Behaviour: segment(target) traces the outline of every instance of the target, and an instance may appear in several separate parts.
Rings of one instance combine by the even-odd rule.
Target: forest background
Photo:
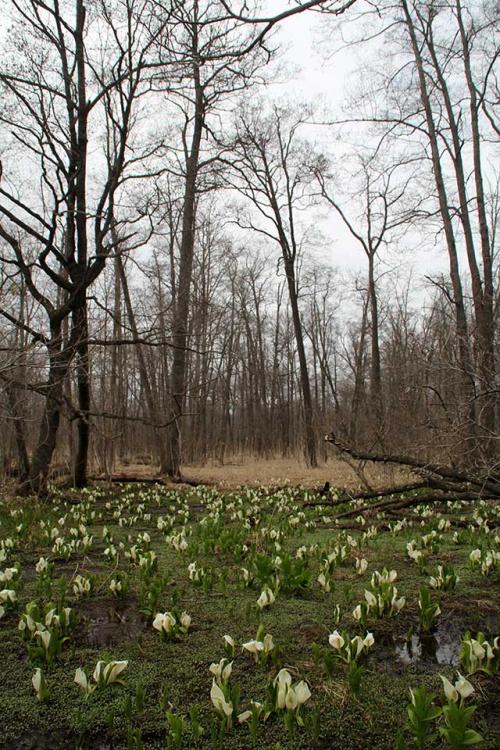
[[[216,0],[8,0],[2,22],[0,78],[0,448],[4,473],[17,473],[21,491],[44,494],[53,467],[66,471],[76,486],[85,486],[90,471],[110,475],[125,464],[143,462],[178,480],[186,463],[226,462],[235,456],[304,457],[311,468],[328,458],[323,434],[331,432],[351,446],[384,454],[396,452],[494,474],[498,465],[499,184],[498,179],[498,10],[494,2],[344,2],[238,4]]]

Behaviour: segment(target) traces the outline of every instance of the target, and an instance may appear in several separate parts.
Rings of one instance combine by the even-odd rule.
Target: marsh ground
[[[226,750],[261,749],[387,750],[414,746],[405,726],[410,686],[426,685],[442,701],[440,673],[452,679],[458,666],[460,641],[465,632],[484,632],[489,639],[500,634],[500,580],[498,568],[486,576],[468,559],[472,549],[498,550],[498,506],[412,507],[404,518],[369,517],[350,520],[345,529],[334,523],[333,510],[302,507],[313,495],[304,486],[292,488],[297,475],[291,474],[288,488],[270,494],[264,489],[235,488],[232,480],[223,488],[171,489],[153,485],[97,486],[86,493],[58,492],[44,505],[5,497],[0,508],[0,539],[13,539],[0,570],[19,561],[22,571],[15,602],[0,621],[0,655],[2,670],[0,697],[1,748],[16,750],[167,748],[168,743],[167,707],[180,716],[195,707],[206,732],[199,741],[186,731],[181,748],[219,748],[215,735],[215,715],[210,699],[210,664],[224,657],[223,636],[229,633],[237,643],[231,683],[240,685],[242,711],[251,699],[264,701],[269,683],[282,666],[309,684],[313,696],[303,708],[306,727],[288,733],[280,716],[271,715],[252,738],[246,725],[237,725],[222,739]],[[354,697],[347,683],[345,666],[339,659],[329,676],[317,654],[328,649],[328,636],[335,628],[353,635],[366,632],[352,617],[353,608],[362,600],[374,570],[396,569],[398,593],[407,600],[398,616],[367,619],[376,641],[364,660],[360,694]],[[74,608],[77,621],[58,657],[49,665],[31,653],[18,628],[19,616],[33,599],[43,612],[51,601]],[[482,750],[495,750],[500,744],[500,687],[496,678],[479,672],[470,677],[476,691],[469,701],[478,706],[472,725],[483,737]],[[460,578],[455,590],[433,592],[443,610],[433,636],[419,639],[418,592],[440,564],[451,565]],[[85,698],[73,680],[78,666],[92,672],[98,659],[128,660],[123,685],[112,685]],[[187,611],[192,617],[192,628],[175,641],[163,641],[151,624],[154,611]],[[257,665],[240,645],[254,638],[260,622],[273,637],[276,649],[268,665]],[[425,549],[425,571],[407,557],[406,544],[435,530],[438,538],[432,549]],[[331,567],[331,590],[326,593],[316,580],[327,556],[345,546],[346,556]],[[127,556],[134,544],[139,555],[150,548],[157,555],[157,570],[148,576]],[[273,606],[261,612],[255,604],[263,585],[274,582],[278,574],[281,584]],[[51,696],[46,702],[37,702],[31,681],[35,666],[43,666]],[[54,529],[66,542],[93,535],[89,550],[54,552]],[[54,563],[53,582],[43,584],[34,568],[41,555]],[[92,593],[77,599],[72,589],[76,574],[92,579]],[[108,587],[121,571],[130,585],[123,600],[115,598]],[[283,467],[272,466],[258,477],[261,484],[281,485]],[[316,486],[333,477],[329,466],[300,481]],[[144,705],[130,712],[138,685],[144,689]],[[203,572],[199,582],[191,580],[187,566],[194,561]],[[354,566],[357,557],[368,560],[367,571],[359,576]],[[109,559],[103,554],[113,543],[118,558]],[[428,744],[429,748],[447,747],[439,737]],[[251,585],[244,585],[242,567],[250,571]],[[389,477],[379,476],[381,487]]]

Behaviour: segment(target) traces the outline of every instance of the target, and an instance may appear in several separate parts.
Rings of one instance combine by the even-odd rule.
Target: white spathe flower
[[[365,646],[364,641],[360,636],[355,636],[351,641],[351,652],[353,645],[356,649],[356,652],[354,656],[355,660],[361,654]]]
[[[274,685],[278,685],[277,697],[276,702],[276,707],[279,709],[284,709],[285,707],[286,694],[292,682],[292,677],[290,673],[284,668],[279,671],[279,672],[273,682]]]
[[[232,672],[232,668],[233,662],[228,662],[226,658],[222,658],[219,663],[215,663],[215,662],[210,665],[209,670],[215,677],[219,681],[225,683],[229,678]]]
[[[356,569],[358,574],[361,575],[366,572],[366,571],[368,567],[368,561],[364,558],[357,558],[356,561]]]
[[[444,692],[447,699],[455,703],[458,700],[459,696],[458,692],[454,686],[447,678],[442,675],[440,675],[443,685]]]
[[[32,684],[37,696],[37,701],[43,701],[47,697],[48,693],[46,685],[45,680],[44,674],[41,668],[36,668],[34,674],[32,678]]]
[[[461,698],[466,698],[474,692],[473,686],[459,673],[457,673],[459,678],[453,685],[447,678],[442,675],[440,675],[442,681],[445,695],[448,700],[452,702],[457,702]]]
[[[220,686],[219,686],[214,678],[212,683],[212,687],[210,693],[210,697],[213,704],[215,708],[218,712],[223,714],[227,717],[231,716],[233,712],[233,706],[231,702],[226,700],[225,696]]]
[[[242,646],[243,649],[255,655],[264,650],[264,643],[260,641],[256,640],[251,640],[251,641],[244,643]]]
[[[119,681],[118,678],[121,673],[128,667],[128,661],[125,660],[121,661],[111,661],[107,663],[101,660],[97,662],[93,675],[95,682],[100,686],[107,685]]]
[[[44,557],[40,557],[36,565],[35,564],[35,569],[37,574],[42,574],[47,571],[48,567],[48,562]]]
[[[245,722],[249,720],[252,716],[253,715],[252,711],[248,710],[245,711],[238,715],[238,721],[240,724]]]
[[[473,685],[460,674],[462,673],[457,672],[458,678],[460,678],[456,681],[454,686],[463,699],[468,698],[474,691]]]
[[[75,672],[74,682],[85,692],[89,692],[89,682],[88,678],[86,674],[82,668],[77,668]]]
[[[484,648],[481,643],[474,639],[471,639],[471,650],[475,658],[481,660],[485,658],[486,652]]]
[[[368,632],[367,633],[363,642],[365,647],[365,648],[369,648],[374,645],[375,641],[373,634],[374,633]]]
[[[160,633],[163,632],[169,635],[175,629],[176,623],[175,617],[169,612],[163,613],[157,613],[154,619],[152,624],[153,628],[157,629]]]
[[[317,580],[321,587],[324,588],[327,593],[330,591],[331,587],[330,583],[330,579],[326,577],[326,576],[323,572],[318,575],[318,576]]]
[[[377,599],[375,595],[371,592],[367,590],[364,591],[364,596],[367,603],[369,607],[372,607],[377,606]]]
[[[352,613],[353,618],[358,621],[360,621],[362,617],[362,609],[361,604],[358,604],[354,609]]]
[[[299,705],[297,696],[293,687],[289,686],[286,692],[285,697],[285,708],[290,711],[293,711],[297,709]]]
[[[49,631],[44,629],[43,631],[37,630],[35,632],[35,637],[39,637],[44,647],[45,651],[48,651],[50,647],[50,643],[52,638],[52,633]]]
[[[393,597],[391,603],[391,607],[397,612],[401,611],[405,604],[406,599],[403,597],[397,598],[397,589],[394,589],[394,592]]]
[[[192,620],[191,616],[187,613],[186,612],[182,612],[180,617],[180,621],[181,627],[185,629],[186,631],[190,628]]]
[[[345,641],[344,639],[336,629],[332,634],[329,635],[329,642],[330,646],[331,646],[337,650],[341,650],[344,645]]]
[[[298,705],[302,705],[309,700],[311,696],[311,692],[307,683],[303,680],[302,680],[293,687],[298,704]]]
[[[274,649],[274,644],[273,637],[271,634],[267,634],[264,636],[263,643],[263,649],[265,654],[269,653],[270,651]]]
[[[3,603],[8,602],[15,603],[17,599],[17,595],[15,590],[8,589],[4,589],[0,591],[0,602]]]
[[[0,582],[4,583],[12,580],[18,577],[19,573],[18,569],[14,567],[7,568],[2,572],[0,574]]]
[[[257,601],[257,606],[261,609],[267,608],[273,604],[275,600],[275,595],[269,587],[265,587],[261,593]]]
[[[128,660],[123,660],[121,661],[112,661],[108,664],[106,666],[104,670],[104,677],[106,684],[110,684],[117,681],[120,674],[127,669],[128,665]]]
[[[110,583],[109,588],[112,592],[112,593],[116,595],[122,591],[122,585],[121,581],[114,579],[112,579]]]

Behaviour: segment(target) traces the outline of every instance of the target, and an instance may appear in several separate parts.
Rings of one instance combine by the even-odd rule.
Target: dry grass
[[[213,484],[222,488],[229,488],[241,485],[262,486],[302,485],[308,487],[320,487],[328,480],[333,487],[344,487],[352,491],[365,489],[361,479],[347,462],[335,457],[314,469],[306,466],[304,461],[298,458],[284,458],[260,459],[253,457],[237,457],[228,460],[222,465],[211,461],[204,465],[183,465],[183,474],[187,480]],[[364,468],[364,474],[370,485],[375,488],[391,486],[410,481],[412,477],[408,470],[384,465],[368,464]],[[125,476],[154,477],[157,468],[142,464],[131,464],[125,467],[117,467],[116,472]]]

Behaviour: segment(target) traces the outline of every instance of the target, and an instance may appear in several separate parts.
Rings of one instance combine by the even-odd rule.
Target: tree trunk
[[[22,494],[32,493],[42,497],[47,494],[47,482],[50,465],[55,447],[61,412],[61,395],[69,365],[69,347],[62,349],[61,326],[59,322],[53,328],[51,340],[49,344],[49,370],[46,388],[46,397],[44,409],[40,425],[37,446],[33,454],[29,477],[21,486],[20,490]]]
[[[76,372],[79,415],[77,421],[77,444],[73,470],[73,483],[75,487],[84,487],[87,483],[88,456],[90,431],[89,426],[89,416],[91,400],[89,357],[87,308],[86,304],[74,311],[73,324],[77,330],[78,343],[76,349]]]
[[[473,461],[477,450],[475,400],[475,386],[470,354],[466,314],[455,238],[441,165],[441,159],[436,128],[427,86],[426,73],[413,22],[406,0],[400,0],[410,38],[418,75],[421,102],[424,109],[432,161],[433,171],[449,258],[451,280],[453,289],[461,382],[461,390],[460,427],[462,434],[460,449],[460,459],[463,464]]]
[[[374,253],[372,250],[369,255],[369,268],[368,291],[370,306],[371,330],[371,354],[370,377],[370,396],[371,408],[373,409],[375,433],[381,437],[383,426],[383,412],[381,378],[381,365],[379,337],[378,302],[375,282]]]
[[[168,429],[168,453],[166,465],[166,474],[174,478],[180,478],[181,450],[181,421],[185,396],[186,380],[188,327],[195,235],[196,188],[201,140],[204,120],[204,108],[203,91],[200,81],[199,64],[196,58],[196,31],[194,31],[193,50],[195,54],[194,68],[195,102],[194,124],[189,155],[187,159],[186,168],[179,269],[173,323],[172,339],[174,348],[170,385],[171,411],[170,416],[171,424]]]
[[[294,266],[293,261],[284,258],[285,266],[294,330],[296,344],[299,361],[301,388],[302,392],[305,434],[305,455],[308,465],[312,467],[317,467],[317,462],[316,443],[314,425],[314,416],[307,362],[305,350],[303,333],[299,310]]]

